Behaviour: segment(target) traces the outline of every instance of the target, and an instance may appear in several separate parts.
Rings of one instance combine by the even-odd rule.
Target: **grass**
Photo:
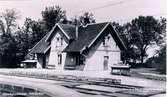
[[[131,69],[131,76],[134,77],[139,77],[148,79],[155,80],[166,81],[166,75],[162,74],[155,69],[157,68],[134,68],[136,69]]]

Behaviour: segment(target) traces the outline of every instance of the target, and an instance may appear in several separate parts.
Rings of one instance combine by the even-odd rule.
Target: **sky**
[[[31,18],[35,20],[42,19],[41,12],[41,11],[45,10],[46,7],[57,5],[61,6],[67,12],[66,14],[68,19],[72,18],[73,17],[82,15],[85,12],[92,12],[97,22],[115,21],[121,24],[128,22],[137,17],[140,15],[146,16],[149,15],[155,16],[156,18],[163,17],[167,17],[167,0],[0,0],[0,15],[6,9],[13,9],[17,10],[20,14],[20,18],[18,21],[19,25],[22,26],[26,17],[27,17]],[[154,54],[150,52],[154,52],[151,48],[151,51],[149,51],[149,55],[153,55]]]
[[[144,16],[148,15],[152,15],[158,18],[161,16],[163,17],[167,17],[167,9],[166,4],[167,4],[166,0],[0,0],[0,13],[1,13],[6,9],[13,9],[17,10],[20,14],[20,18],[18,21],[19,24],[22,25],[26,17],[29,17],[35,20],[41,19],[42,18],[41,13],[46,7],[51,6],[57,5],[61,6],[65,11],[66,9],[68,19],[72,18],[73,17],[82,15],[83,13],[88,11],[93,13],[96,20],[96,22],[116,21],[117,22],[121,23],[125,23],[131,20],[140,15],[144,15]]]

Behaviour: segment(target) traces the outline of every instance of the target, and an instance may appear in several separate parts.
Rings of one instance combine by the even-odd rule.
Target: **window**
[[[59,37],[56,37],[56,47],[60,46],[59,45]]]
[[[59,42],[59,37],[57,37],[57,42]]]
[[[80,56],[79,64],[81,65],[85,64],[85,57],[84,56]]]
[[[63,38],[59,37],[57,37],[56,40],[56,47],[63,46]]]
[[[61,46],[63,46],[63,38],[61,38],[60,42],[61,40]]]
[[[59,65],[62,64],[62,54],[58,54],[58,63]]]
[[[104,56],[104,60],[108,60],[109,58],[109,56]]]
[[[109,56],[104,56],[104,63],[103,61],[104,69],[103,67],[104,70],[108,70],[108,64]]]
[[[103,46],[109,46],[109,44],[110,36],[105,36],[103,42]]]

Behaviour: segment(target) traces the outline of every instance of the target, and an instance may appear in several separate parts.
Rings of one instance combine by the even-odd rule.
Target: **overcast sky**
[[[110,21],[116,21],[120,23],[124,23],[127,21],[129,21],[134,18],[140,15],[152,15],[158,17],[163,16],[164,18],[167,14],[166,0],[0,0],[0,13],[4,11],[4,9],[11,9],[13,8],[19,11],[21,16],[21,18],[19,21],[20,24],[22,24],[25,19],[25,17],[29,17],[36,20],[39,19],[41,19],[41,11],[45,9],[46,6],[60,5],[63,9],[67,11],[67,16],[70,20],[71,17],[78,16],[82,14],[86,11],[91,12],[93,13],[95,18],[97,22]]]

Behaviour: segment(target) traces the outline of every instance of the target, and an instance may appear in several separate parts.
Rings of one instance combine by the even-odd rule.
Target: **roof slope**
[[[63,30],[70,38],[71,39],[75,39],[75,35],[76,36],[75,34],[75,29],[76,31],[75,27],[76,28],[74,25],[64,24],[58,24]]]
[[[35,45],[32,49],[31,49],[29,53],[45,53],[45,50],[49,47],[49,43],[45,41],[49,34],[49,32]]]
[[[66,52],[79,52],[89,45],[95,38],[102,30],[108,23],[106,21],[105,23],[101,23],[93,24],[88,25],[85,27],[80,26],[78,29],[78,38],[70,44],[63,50]]]

